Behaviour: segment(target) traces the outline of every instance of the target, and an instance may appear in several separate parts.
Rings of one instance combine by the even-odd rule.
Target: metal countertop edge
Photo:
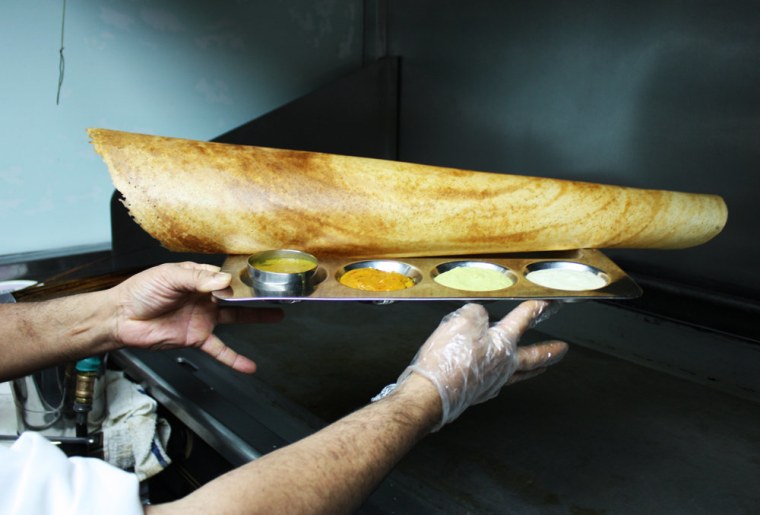
[[[264,454],[253,445],[233,432],[220,421],[205,410],[184,398],[180,392],[156,372],[151,365],[145,362],[128,349],[123,349],[110,354],[112,361],[124,370],[126,374],[141,385],[145,390],[233,466],[237,467],[260,457]],[[437,515],[441,509],[440,500],[429,492],[424,494],[427,489],[423,482],[413,486],[409,483],[417,483],[414,479],[394,468],[355,513],[363,515],[383,515],[389,513],[415,513],[421,515]],[[272,435],[278,436],[266,426],[251,418],[251,423],[261,425],[257,430],[268,433],[266,438],[261,439],[260,449],[272,449]],[[282,447],[287,444],[287,439],[279,438]]]
[[[130,376],[141,384],[148,394],[152,396],[170,411],[202,439],[219,453],[234,466],[239,466],[262,456],[261,452],[230,430],[217,419],[204,410],[193,403],[184,401],[180,392],[160,376],[154,372],[152,368],[127,350],[121,350],[111,354],[114,361]]]

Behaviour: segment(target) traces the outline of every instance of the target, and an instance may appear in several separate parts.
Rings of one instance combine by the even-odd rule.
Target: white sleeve
[[[143,509],[139,497],[139,484],[136,476],[95,458],[67,457],[61,450],[37,433],[26,432],[10,447],[0,447],[0,513],[23,515],[54,514],[72,514],[83,515],[108,513],[108,515],[143,515]]]

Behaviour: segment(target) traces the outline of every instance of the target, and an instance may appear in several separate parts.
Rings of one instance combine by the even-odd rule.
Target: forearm
[[[147,513],[156,515],[166,513],[349,513],[355,510],[403,456],[440,420],[441,412],[440,400],[432,383],[414,374],[395,393],[348,416],[309,437],[252,462],[217,479],[180,501],[168,505],[151,507]]]
[[[67,361],[72,361],[112,350],[116,346],[110,337],[108,319],[112,315],[108,292],[95,292],[38,303],[4,304],[0,306],[2,322],[0,326],[0,381],[16,378],[51,365]]]

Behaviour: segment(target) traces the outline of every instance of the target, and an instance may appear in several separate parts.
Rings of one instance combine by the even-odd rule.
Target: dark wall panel
[[[403,57],[400,141],[400,155],[402,160],[499,172],[555,177],[632,186],[720,194],[729,205],[729,225],[716,240],[695,249],[672,251],[618,251],[610,253],[630,269],[642,269],[661,277],[760,298],[760,241],[754,236],[760,213],[760,9],[755,2],[687,2],[670,0],[629,3],[598,2],[394,1],[390,4],[390,52]]]

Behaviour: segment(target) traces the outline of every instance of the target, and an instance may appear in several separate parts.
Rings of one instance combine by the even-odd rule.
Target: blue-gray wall
[[[729,206],[727,229],[712,242],[697,248],[675,251],[633,251],[611,254],[679,279],[760,296],[760,239],[756,237],[760,214],[760,12],[757,1],[692,2],[673,0],[634,2],[579,1],[390,1],[391,53],[402,56],[402,125],[400,129],[400,153],[403,160],[467,168],[723,195]]]
[[[109,200],[113,188],[104,165],[90,147],[85,129],[92,126],[208,140],[326,83],[361,64],[362,1],[358,0],[335,0],[231,1],[221,2],[177,0],[68,0],[65,21],[65,72],[60,104],[56,105],[63,0],[4,0],[0,8],[0,231],[0,256],[78,246],[110,245]]]

